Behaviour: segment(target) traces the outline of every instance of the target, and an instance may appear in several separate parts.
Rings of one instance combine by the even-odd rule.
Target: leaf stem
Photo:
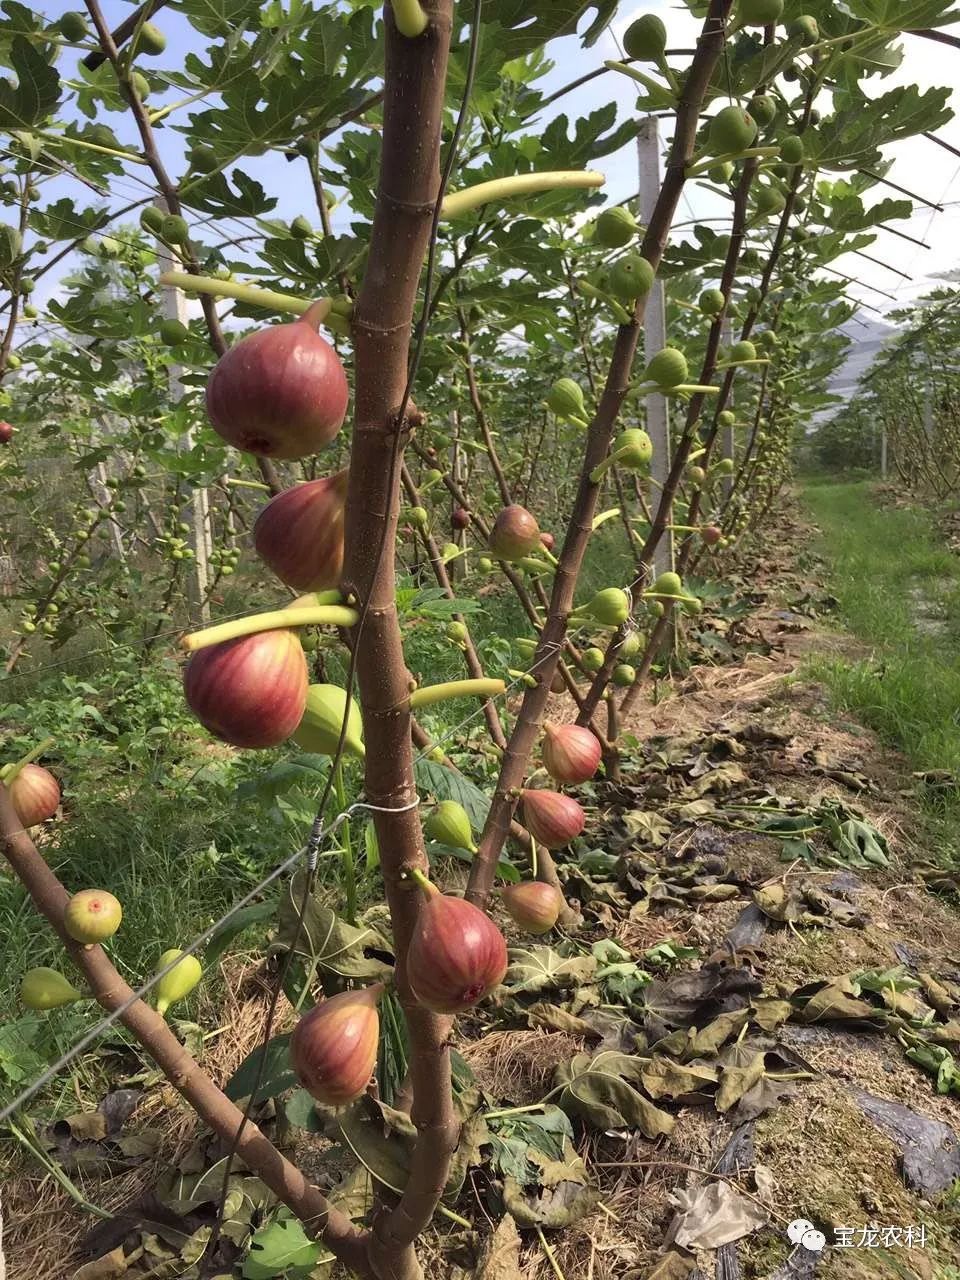
[[[55,738],[47,737],[25,755],[13,764],[5,766],[0,770],[0,780],[9,787],[24,767],[32,762],[55,745]]]
[[[261,613],[234,620],[183,636],[180,641],[181,647],[190,653],[226,641],[267,631],[321,625],[348,627],[355,626],[359,616],[355,609],[331,604],[313,607],[299,608],[295,607]]]
[[[321,307],[317,302],[246,284],[177,271],[167,271],[160,278],[160,284],[194,293],[223,298],[231,298],[275,312],[303,315],[313,306],[318,306],[314,314],[320,324],[325,321],[332,308],[332,298],[323,298],[318,301],[326,305]]]
[[[514,175],[476,184],[446,196],[441,207],[441,216],[445,219],[453,219],[490,203],[499,203],[512,198],[565,189],[586,189],[601,187],[605,181],[604,175],[596,171],[579,170],[575,171],[552,171]]]

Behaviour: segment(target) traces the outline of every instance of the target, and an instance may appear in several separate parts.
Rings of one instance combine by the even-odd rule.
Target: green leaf
[[[521,948],[510,948],[508,952],[509,964],[504,980],[512,995],[524,992],[535,992],[575,988],[593,979],[597,968],[597,960],[591,955],[576,955],[565,957],[550,947],[542,944]]]
[[[422,791],[429,791],[439,800],[455,800],[466,810],[474,830],[483,830],[490,804],[489,798],[465,775],[433,761],[425,759],[415,762],[415,775],[418,787]]]
[[[259,1046],[249,1054],[225,1086],[224,1091],[227,1097],[234,1101],[248,1097],[252,1091],[263,1063],[262,1076],[255,1100],[259,1102],[282,1094],[296,1084],[297,1078],[291,1067],[289,1048],[290,1036],[288,1032],[274,1037],[264,1045]]]
[[[301,1224],[296,1219],[276,1219],[251,1238],[250,1253],[243,1263],[241,1274],[245,1280],[270,1280],[274,1277],[284,1276],[291,1279],[308,1276],[324,1254],[322,1247],[307,1237]]]
[[[306,902],[302,924],[298,924],[303,897],[303,870],[289,882],[281,897],[277,935],[271,946],[271,951],[287,951],[297,937],[296,952],[306,960],[315,964],[319,970],[337,974],[341,977],[366,982],[378,980],[390,974],[391,966],[381,959],[365,954],[368,949],[389,956],[392,951],[391,945],[378,930],[370,926],[353,927],[337,916],[331,907],[321,900],[320,893],[329,891],[318,885]]]
[[[204,963],[208,968],[216,964],[237,936],[251,926],[274,917],[277,907],[277,899],[269,899],[259,903],[251,903],[234,914],[213,934],[204,951]]]
[[[21,36],[16,36],[11,43],[10,62],[17,76],[16,86],[8,79],[0,77],[0,129],[8,131],[31,128],[51,113],[59,100],[60,79],[57,72],[28,40]]]

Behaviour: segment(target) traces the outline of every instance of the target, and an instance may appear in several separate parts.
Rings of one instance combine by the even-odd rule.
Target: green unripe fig
[[[538,643],[536,639],[529,637],[519,636],[514,638],[514,646],[520,655],[527,658],[533,657]]]
[[[745,108],[732,104],[722,109],[711,121],[708,132],[707,147],[708,154],[717,155],[741,152],[751,147],[756,139],[758,131],[757,123]]]
[[[802,15],[789,24],[787,31],[789,37],[798,37],[806,47],[817,43],[820,37],[819,25],[816,18],[811,15]]]
[[[49,967],[36,967],[25,972],[21,980],[20,995],[21,1001],[26,1008],[37,1010],[47,1010],[69,1004],[83,998],[82,993],[75,988],[63,974]]]
[[[292,741],[305,752],[332,756],[336,753],[346,706],[346,691],[338,686],[327,684],[314,684],[308,688],[305,712],[298,727],[291,736]],[[347,718],[347,730],[344,742],[344,751],[362,758],[366,754],[362,738],[362,718],[356,702],[351,698]]]
[[[62,15],[57,24],[59,30],[66,40],[73,42],[83,41],[89,34],[87,23],[84,15],[78,12],[68,11]]]
[[[695,464],[686,468],[686,475],[690,482],[697,486],[702,486],[705,482],[707,477],[704,468]]]
[[[160,209],[153,205],[149,205],[143,209],[140,215],[140,224],[142,229],[146,232],[153,235],[159,235],[162,229],[165,216]]]
[[[180,957],[179,963],[157,983],[155,988],[157,1012],[164,1017],[170,1005],[183,999],[192,992],[202,977],[202,966],[195,955],[185,955],[180,949],[174,948],[164,952],[161,956],[156,971],[161,971]]]
[[[160,236],[167,243],[173,245],[183,245],[189,238],[189,228],[185,219],[177,214],[164,215],[160,230]]]
[[[736,420],[733,412],[729,410],[722,410],[717,416],[718,425],[722,427],[730,427],[734,426]]]
[[[298,215],[290,222],[290,231],[292,236],[296,239],[305,240],[311,237],[313,233],[313,229],[310,223],[304,215]]]
[[[804,156],[804,148],[802,139],[795,135],[789,135],[783,141],[780,148],[781,159],[790,166],[802,163]]]
[[[165,34],[152,22],[145,22],[141,27],[138,42],[138,49],[151,56],[157,56],[164,52],[167,43]]]
[[[189,336],[189,329],[184,323],[175,318],[163,319],[160,328],[160,339],[166,346],[175,347],[183,343]]]
[[[138,99],[143,103],[148,100],[150,92],[150,86],[146,77],[140,72],[134,71],[130,79],[131,86]]]
[[[755,346],[750,340],[743,340],[733,345],[729,354],[729,360],[733,363],[738,363],[746,361],[752,361],[757,359],[757,351]]]
[[[681,602],[681,608],[684,613],[691,615],[700,615],[703,611],[703,602],[697,598],[690,598]]]
[[[624,207],[616,206],[603,210],[598,216],[594,225],[594,240],[598,245],[608,248],[622,248],[633,240],[640,229],[632,213]]]
[[[664,616],[665,612],[665,608],[663,604],[660,600],[651,599],[646,602],[646,607],[652,618],[659,618]]]
[[[603,664],[604,660],[604,654],[602,650],[596,647],[592,647],[583,651],[581,655],[582,664],[586,671],[593,673],[599,671]]]
[[[216,169],[218,162],[217,154],[214,148],[207,144],[199,143],[192,146],[189,153],[189,160],[192,169],[199,173],[208,173]]]
[[[815,126],[820,125],[822,118],[822,114],[818,108],[812,108],[809,113],[809,121],[810,125]]]
[[[429,523],[429,514],[424,507],[414,507],[410,509],[408,518],[411,524],[416,528],[426,528]]]
[[[462,643],[466,641],[468,637],[468,629],[464,623],[453,619],[445,628],[445,633],[448,639],[457,643]]]
[[[445,800],[439,803],[424,822],[424,833],[428,839],[473,853],[478,850],[474,842],[469,817],[465,810],[457,801]]]
[[[705,314],[711,316],[719,315],[723,310],[726,304],[726,298],[722,290],[718,288],[710,288],[701,293],[698,304],[701,311]]]
[[[36,283],[34,279],[29,277],[23,277],[20,282],[20,291],[22,295],[27,296],[31,295],[35,291]]]
[[[36,632],[37,628],[35,623],[31,620],[26,620],[21,625],[21,630],[26,634],[32,634]]]
[[[623,36],[623,47],[628,56],[632,59],[645,62],[659,62],[663,57],[667,43],[667,32],[663,21],[655,14],[650,13],[642,15],[630,24]]]
[[[647,432],[638,428],[629,428],[621,432],[614,442],[613,450],[617,463],[622,467],[629,470],[642,470],[648,466],[653,456],[653,443]]]
[[[720,163],[712,166],[708,169],[708,178],[717,185],[724,185],[729,184],[735,173],[735,164],[731,161],[724,161]]]
[[[653,356],[644,370],[643,381],[652,382],[661,387],[672,388],[686,381],[689,373],[688,363],[683,353],[674,348],[666,347]]]
[[[783,193],[776,187],[761,184],[757,186],[755,193],[757,209],[761,215],[769,216],[783,211],[786,202]]]
[[[624,638],[620,646],[619,653],[620,657],[626,659],[634,657],[639,653],[641,646],[641,637],[639,632],[630,630]]]
[[[769,95],[757,95],[750,101],[749,111],[758,125],[764,127],[772,123],[777,114],[777,104],[776,99]]]
[[[744,267],[751,268],[756,268],[760,262],[760,256],[758,251],[753,248],[746,248],[741,256],[741,262]]]
[[[777,23],[782,16],[784,5],[784,0],[738,0],[736,13],[739,23],[744,26],[763,26]]]
[[[22,364],[22,360],[15,352],[11,352],[7,358],[7,368],[11,370],[16,370],[20,368]]]
[[[655,277],[654,268],[646,259],[637,254],[628,254],[617,260],[610,269],[609,280],[610,292],[625,301],[634,301],[650,292]]]
[[[64,928],[71,938],[89,948],[112,936],[120,926],[122,915],[122,906],[115,896],[104,890],[90,889],[78,892],[71,898],[64,912]]]
[[[33,319],[37,317],[38,311],[35,306],[28,304],[23,306],[22,311],[24,318],[29,319]]]
[[[478,569],[482,572],[487,573],[493,570],[494,566],[493,561],[488,557],[479,557],[478,563]]]
[[[683,594],[682,580],[677,573],[670,571],[663,573],[655,580],[651,589],[656,595],[678,597]]]
[[[578,611],[589,615],[603,626],[618,626],[626,620],[630,613],[630,596],[620,588],[607,588],[597,592],[588,604]]]
[[[632,665],[625,663],[621,663],[614,667],[611,677],[612,683],[617,687],[624,688],[632,686],[636,680],[636,670]]]
[[[729,475],[733,474],[734,468],[734,463],[732,459],[728,458],[723,458],[718,462],[714,468],[719,475]]]
[[[567,377],[561,377],[551,387],[546,398],[546,404],[553,413],[562,418],[584,418],[586,411],[583,392],[579,385],[572,379]]]

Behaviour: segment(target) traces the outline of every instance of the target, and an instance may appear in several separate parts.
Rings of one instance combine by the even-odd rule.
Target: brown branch
[[[449,600],[456,600],[456,595],[445,566],[441,550],[428,527],[418,530],[427,552],[433,572],[438,584]],[[458,613],[453,616],[464,625],[465,633],[463,642],[464,662],[470,676],[477,679],[483,678],[484,672],[471,637],[466,619]],[[506,740],[497,710],[492,700],[488,698],[483,701],[483,712],[491,738],[496,745],[502,749],[506,747]],[[420,496],[410,471],[404,462],[402,466],[402,482],[411,505],[415,507],[421,506]]]
[[[146,0],[146,2],[121,22],[111,35],[112,42],[117,49],[123,46],[131,37],[141,22],[146,22],[161,8],[166,4],[168,0]],[[83,61],[84,68],[94,72],[109,56],[104,50],[89,53]]]
[[[408,1182],[396,1208],[376,1215],[369,1255],[377,1280],[409,1280],[421,1274],[412,1244],[429,1223],[444,1188],[459,1129],[452,1103],[449,1050],[450,1019],[430,1013],[413,997],[404,963],[423,897],[408,875],[415,868],[428,871],[417,810],[389,813],[417,801],[412,755],[408,678],[396,605],[394,551],[400,499],[400,454],[409,423],[396,420],[407,386],[413,312],[439,188],[439,147],[453,0],[427,0],[428,27],[416,40],[398,34],[389,5],[385,10],[386,56],[381,170],[367,264],[354,315],[355,413],[347,502],[343,588],[357,597],[365,618],[356,664],[366,741],[365,794],[373,806],[386,898],[390,910],[397,958],[396,981],[410,1036],[411,1117],[418,1131]]]
[[[0,834],[10,866],[83,974],[95,999],[106,1011],[115,1011],[135,994],[116,969],[101,946],[86,949],[68,936],[63,925],[64,911],[70,897],[20,824],[7,789],[0,783]],[[239,1137],[237,1155],[341,1261],[362,1276],[372,1276],[365,1254],[368,1233],[359,1230],[319,1192],[295,1166],[288,1162],[255,1125],[248,1122]],[[232,1141],[240,1128],[243,1114],[220,1090],[176,1038],[164,1019],[142,1000],[136,1000],[118,1017],[203,1121],[225,1141]]]
[[[576,498],[555,575],[549,613],[535,657],[538,684],[526,691],[507,750],[478,851],[471,868],[466,897],[482,906],[489,894],[499,852],[505,842],[529,758],[536,741],[548,698],[557,658],[564,639],[578,577],[591,533],[599,486],[590,479],[591,472],[606,456],[614,427],[626,395],[639,340],[644,302],[639,300],[630,323],[619,326],[606,381],[588,433]],[[693,155],[700,111],[710,78],[723,50],[723,21],[730,7],[730,0],[712,0],[677,111],[675,135],[664,181],[640,251],[656,271],[660,263],[686,179],[686,169]]]

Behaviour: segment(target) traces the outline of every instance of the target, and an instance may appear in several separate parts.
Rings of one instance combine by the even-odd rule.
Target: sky
[[[913,216],[898,227],[930,245],[926,250],[881,231],[869,253],[913,277],[908,281],[857,256],[839,260],[836,266],[856,279],[848,293],[865,306],[864,319],[875,323],[882,313],[904,306],[937,284],[931,277],[960,263],[960,160],[930,141],[920,138],[888,147],[885,153],[895,161],[888,178],[946,207],[939,213],[918,204]],[[593,49],[583,50],[575,37],[553,42],[550,51],[556,65],[542,85],[549,90],[560,87],[609,58],[620,57],[619,39],[630,22],[641,13],[656,11],[668,28],[668,48],[690,48],[700,26],[685,9],[664,0],[650,0],[642,5],[624,5],[620,16]],[[921,88],[955,83],[960,65],[960,50],[906,35],[904,64],[892,76],[865,82],[868,93],[883,93],[895,84],[917,83]],[[618,103],[620,120],[628,118],[635,108],[636,94],[630,80],[610,72],[562,99],[543,119],[562,112],[581,116],[612,100]],[[291,181],[291,168],[282,157],[265,157],[243,163],[279,200],[275,216],[289,218],[312,209],[311,193]],[[202,40],[178,13],[163,9],[155,19],[168,37],[168,49],[161,58],[144,60],[144,67],[158,72],[181,61],[185,52]],[[637,189],[636,153],[632,145],[595,164],[607,176],[606,193],[613,203],[633,195]],[[677,235],[687,235],[691,222],[728,213],[729,203],[690,183],[677,218]],[[183,172],[181,139],[173,128],[159,132],[160,147],[174,174]],[[127,147],[140,149],[132,121],[117,113],[105,117]],[[134,175],[118,182],[113,195],[123,204],[146,192],[143,183]],[[77,192],[74,183],[53,178],[43,183],[44,202]],[[129,14],[130,6],[117,0],[104,0],[104,12],[113,27]],[[58,292],[59,271],[44,278],[35,300],[41,304]],[[960,122],[954,120],[940,131],[940,136],[960,149]],[[72,5],[58,0],[43,10],[52,22]],[[61,75],[70,76],[77,57],[69,50],[60,63]],[[349,212],[334,212],[334,229],[349,222]],[[178,90],[165,95],[152,94],[150,106],[175,98]],[[878,186],[867,200],[898,194]],[[946,30],[960,34],[960,24]]]

